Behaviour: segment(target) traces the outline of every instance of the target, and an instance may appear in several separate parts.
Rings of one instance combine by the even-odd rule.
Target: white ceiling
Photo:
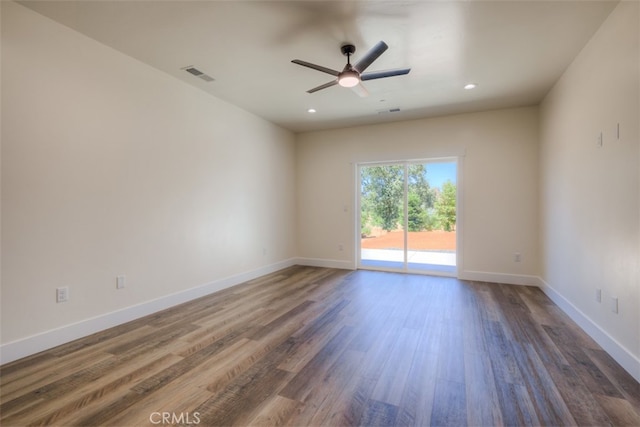
[[[207,1],[83,1],[28,1],[21,4],[183,81],[295,132],[534,104],[539,102],[616,5],[617,1]],[[291,63],[291,59],[299,59],[339,70],[347,63],[339,48],[347,41],[356,45],[355,61],[381,39],[390,47],[367,71],[412,67],[409,75],[364,82],[370,96],[362,98],[349,89],[336,86],[309,95],[306,90],[332,80],[332,76]],[[181,69],[192,65],[216,79],[206,83]],[[462,89],[468,81],[479,84],[475,90]],[[315,108],[318,113],[308,114],[307,108]],[[400,112],[387,112],[400,107]]]

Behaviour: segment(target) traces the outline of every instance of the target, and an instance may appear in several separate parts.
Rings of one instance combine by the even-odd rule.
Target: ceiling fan
[[[362,58],[355,65],[351,65],[350,60],[351,55],[355,52],[355,46],[351,44],[346,44],[341,47],[341,51],[343,55],[347,56],[347,63],[341,72],[325,67],[297,59],[292,60],[291,62],[329,74],[336,76],[336,79],[307,91],[309,93],[313,93],[318,91],[338,84],[344,87],[351,87],[360,89],[359,93],[362,97],[367,95],[366,89],[361,85],[361,81],[365,81],[407,74],[410,72],[411,68],[397,69],[373,72],[364,72],[381,54],[388,49],[388,45],[384,41],[380,41]]]

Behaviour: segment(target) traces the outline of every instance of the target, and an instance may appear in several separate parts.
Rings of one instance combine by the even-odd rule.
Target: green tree
[[[394,230],[399,222],[403,191],[404,169],[402,165],[386,165],[380,166],[363,167],[361,170],[361,188],[363,204],[363,208],[371,211],[366,215],[373,220],[375,224],[388,231]]]
[[[374,218],[373,207],[371,197],[366,197],[366,193],[362,192],[362,196],[360,200],[361,206],[360,205],[361,229],[361,236],[369,236],[371,232],[371,228],[376,222]]]
[[[414,192],[419,198],[423,209],[428,209],[434,207],[435,195],[433,189],[431,189],[427,179],[427,170],[424,164],[410,164],[408,168],[408,186],[409,192]]]
[[[451,231],[455,230],[456,218],[456,185],[448,180],[443,184],[441,193],[440,191],[434,205],[435,213],[436,217],[442,228],[446,231]]]
[[[378,226],[388,231],[396,229],[397,225],[404,222],[403,198],[405,170],[403,165],[386,165],[382,166],[361,167],[361,222],[362,228],[360,232],[364,235],[368,234],[372,225]],[[409,164],[407,171],[407,185],[409,196],[409,227],[418,230],[423,230],[428,227],[433,228],[433,220],[429,221],[427,213],[433,209],[436,198],[436,189],[432,189],[427,180],[427,170],[425,164]]]
[[[421,231],[425,229],[427,221],[427,213],[423,206],[422,202],[419,195],[414,192],[410,192],[408,196],[408,231]]]

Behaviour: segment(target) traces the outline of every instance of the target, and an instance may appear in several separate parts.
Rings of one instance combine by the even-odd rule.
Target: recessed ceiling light
[[[464,86],[465,91],[466,90],[468,90],[476,88],[478,86],[474,83],[469,83]]]
[[[310,108],[306,111],[309,113],[316,113],[316,109],[312,108]]]

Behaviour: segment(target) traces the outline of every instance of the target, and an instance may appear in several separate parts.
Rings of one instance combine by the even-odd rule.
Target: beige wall
[[[640,378],[640,233],[639,119],[640,115],[639,6],[638,2],[621,2],[546,97],[541,107],[540,189],[541,233],[541,276],[548,286],[567,301],[567,308],[576,310],[588,319],[583,327],[592,328],[595,335],[603,331],[628,351],[627,360],[635,359],[636,378]],[[612,313],[609,302],[612,297],[619,298],[619,314]],[[595,293],[597,288],[602,289],[602,303],[596,302]],[[603,145],[598,147],[597,140],[602,131]],[[620,123],[620,140],[615,128]]]
[[[259,269],[295,257],[295,164],[294,135],[267,122],[83,36],[14,3],[2,1],[2,255],[1,320],[2,344],[176,293],[226,277]],[[55,303],[55,287],[69,286],[70,302]],[[116,275],[126,274],[127,287],[119,291],[115,287]]]
[[[536,107],[529,107],[467,114],[428,119],[300,134],[298,138],[297,158],[298,196],[298,253],[304,259],[321,264],[323,259],[335,265],[354,266],[356,254],[355,164],[363,162],[462,156],[462,220],[459,224],[463,233],[463,274],[509,282],[527,280],[526,276],[536,276],[538,268],[537,213],[537,184],[538,180],[537,141],[538,114]],[[522,263],[514,262],[514,252],[522,253]],[[344,244],[344,251],[337,250],[340,244]]]

